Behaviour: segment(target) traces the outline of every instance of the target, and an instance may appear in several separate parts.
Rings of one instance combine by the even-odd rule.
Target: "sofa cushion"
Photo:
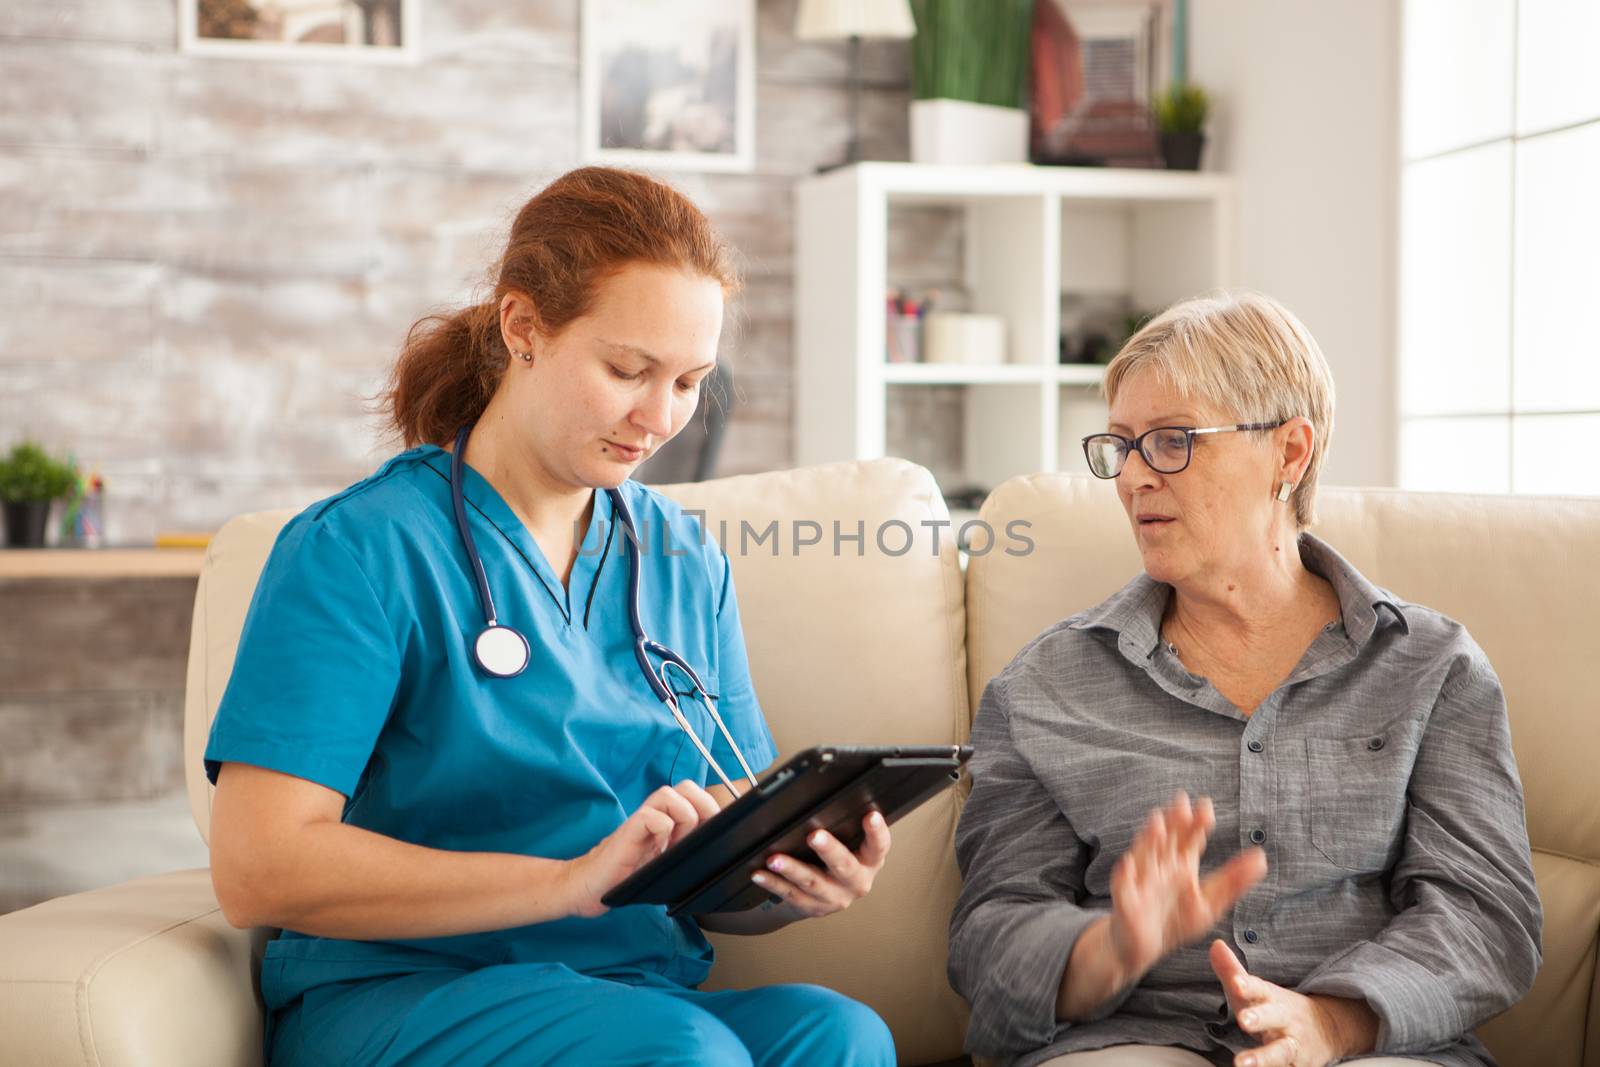
[[[961,579],[952,537],[945,530],[934,553],[934,529],[921,524],[948,518],[942,498],[928,472],[901,460],[822,466],[666,488],[687,507],[704,509],[713,537],[728,519],[729,537],[721,538],[733,568],[757,691],[784,756],[814,743],[961,743],[968,730]],[[925,1063],[960,1053],[967,1014],[946,981],[947,925],[960,884],[952,848],[959,797],[951,789],[896,825],[892,855],[871,895],[845,912],[758,938],[714,937],[719,958],[710,983],[715,988],[798,981],[824,984],[872,1005],[890,1023],[902,1062]],[[740,546],[736,527],[743,520],[760,530],[776,519],[785,541],[775,558],[769,547]],[[791,553],[796,521],[820,525],[824,543]],[[862,523],[865,534],[860,556],[853,541],[834,553],[834,522],[848,536]],[[898,553],[911,530],[910,550],[890,556],[877,543],[880,528],[888,553]],[[800,527],[802,541],[816,531]]]
[[[228,926],[215,901],[208,871],[192,869],[60,898],[0,918],[0,1062],[38,1067],[129,1067],[158,1064],[168,1067],[254,1067],[261,1063],[262,1022],[254,987],[266,931],[240,931]]]

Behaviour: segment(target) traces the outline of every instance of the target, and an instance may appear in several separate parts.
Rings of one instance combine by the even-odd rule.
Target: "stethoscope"
[[[641,565],[640,545],[631,512],[619,488],[606,490],[616,519],[623,525],[627,540],[632,542],[629,569],[630,622],[634,638],[634,656],[650,687],[720,780],[736,796],[740,794],[681,711],[678,695],[667,683],[665,675],[668,667],[681,671],[692,688],[682,695],[696,697],[705,707],[734,754],[752,787],[757,780],[697,673],[682,656],[645,635],[640,609]],[[525,671],[532,657],[528,639],[517,629],[499,623],[483,565],[470,529],[464,501],[465,453],[472,427],[469,423],[456,434],[450,481],[454,519],[468,559],[486,624],[473,641],[473,655],[480,669],[494,678],[513,678]],[[650,662],[652,653],[663,661],[659,670]]]

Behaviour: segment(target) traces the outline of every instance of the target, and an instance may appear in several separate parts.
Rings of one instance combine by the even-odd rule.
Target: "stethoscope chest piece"
[[[480,631],[474,643],[474,655],[479,666],[489,675],[501,678],[515,677],[526,669],[531,659],[530,646],[525,637],[517,630],[503,625],[491,624]]]

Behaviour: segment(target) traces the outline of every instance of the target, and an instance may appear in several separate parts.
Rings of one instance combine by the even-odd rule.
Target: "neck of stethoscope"
[[[629,558],[629,604],[630,626],[637,640],[643,641],[645,632],[641,612],[641,559],[645,545],[640,540],[630,509],[620,488],[607,489],[607,495],[612,505],[614,521],[621,526],[624,537],[623,547]],[[670,694],[663,692],[658,683],[653,688],[661,699],[666,700]],[[650,670],[649,675],[655,681],[654,672]]]
[[[487,627],[497,626],[497,613],[482,561],[475,544],[465,507],[465,453],[474,423],[469,423],[458,431],[451,459],[451,490],[453,514],[474,579]]]

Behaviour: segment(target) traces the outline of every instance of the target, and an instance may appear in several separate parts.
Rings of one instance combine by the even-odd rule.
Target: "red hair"
[[[511,358],[500,332],[500,303],[509,291],[526,295],[535,307],[539,334],[552,338],[591,309],[598,284],[622,267],[635,262],[684,269],[718,281],[726,298],[740,288],[732,253],[702,213],[685,195],[641,173],[607,167],[584,167],[557,178],[524,205],[513,223],[491,299],[452,313],[427,316],[412,325],[379,403],[393,429],[408,447],[423,443],[447,444],[461,427],[479,418],[495,391]]]

